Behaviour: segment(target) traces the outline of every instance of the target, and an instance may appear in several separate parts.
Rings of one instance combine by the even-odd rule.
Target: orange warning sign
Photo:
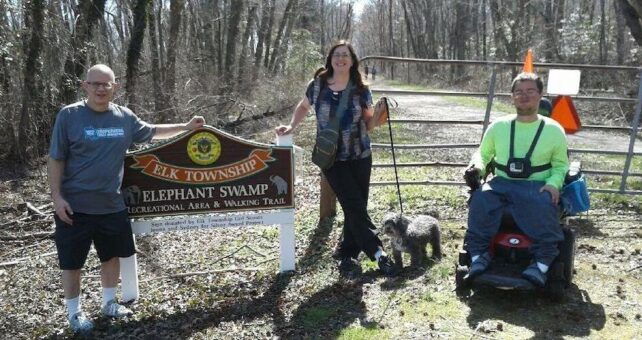
[[[533,60],[532,50],[529,48],[525,57],[524,62],[523,68],[523,72],[528,73],[534,73]]]
[[[564,128],[566,133],[572,134],[578,131],[581,127],[581,123],[579,117],[575,108],[573,104],[570,96],[559,95],[555,98],[553,102],[553,108],[550,117],[558,122]]]

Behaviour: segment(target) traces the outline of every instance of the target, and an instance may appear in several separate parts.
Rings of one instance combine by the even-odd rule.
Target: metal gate
[[[635,142],[640,130],[642,87],[642,67],[575,64],[543,63],[534,63],[535,67],[546,69],[570,69],[637,72],[638,76],[638,98],[581,96],[572,96],[573,100],[599,101],[613,103],[635,103],[634,115],[630,126],[583,125],[582,129],[587,130],[591,129],[609,131],[617,130],[627,132],[629,137],[628,150],[618,150],[569,148],[569,154],[593,154],[625,156],[625,161],[621,171],[610,171],[591,168],[591,164],[582,163],[583,173],[600,175],[619,176],[620,180],[619,189],[589,187],[590,192],[638,195],[642,194],[642,190],[627,190],[627,178],[632,177],[642,177],[642,172],[631,172],[632,158],[642,156],[642,152],[635,152]],[[378,56],[368,56],[361,59],[361,62],[398,63],[406,63],[460,65],[475,66],[489,71],[489,79],[487,91],[481,92],[425,91],[390,90],[371,89],[374,94],[383,94],[395,96],[409,95],[485,97],[487,101],[485,113],[483,119],[477,120],[428,120],[406,119],[390,119],[393,124],[467,124],[482,125],[481,138],[489,123],[494,99],[500,97],[510,97],[511,93],[502,93],[496,92],[496,81],[499,69],[521,67],[522,63],[517,62],[419,59]],[[432,149],[477,148],[480,143],[454,144],[402,144],[394,143],[395,149]],[[432,166],[465,167],[468,163],[436,162],[420,162],[416,163],[397,163],[397,167],[423,167]],[[465,185],[464,181],[423,180],[425,181],[400,181],[400,185]],[[372,143],[372,149],[390,149],[390,143]],[[396,185],[393,181],[371,182],[372,185]],[[392,167],[394,164],[374,164],[372,168],[379,168]]]

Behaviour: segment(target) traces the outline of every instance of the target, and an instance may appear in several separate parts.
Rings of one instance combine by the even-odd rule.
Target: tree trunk
[[[411,20],[408,14],[406,0],[405,0],[401,2],[403,11],[404,13],[404,20],[406,24],[406,27],[408,35],[408,41],[409,41],[412,48],[413,53],[416,58],[420,55],[417,52],[417,46],[413,33],[413,24],[412,26]]]
[[[638,45],[642,47],[642,24],[641,17],[642,3],[641,5],[642,0],[615,0],[618,1],[625,19],[625,21]],[[637,8],[632,5],[633,1],[637,1]]]
[[[147,22],[147,11],[148,5],[152,2],[149,0],[137,0],[133,9],[133,23],[134,25],[132,35],[127,53],[127,57],[126,64],[127,64],[125,89],[128,105],[132,110],[137,111],[136,107],[138,103],[136,96],[136,80],[138,76],[138,64],[143,46],[144,35]]]
[[[270,47],[272,43],[272,32],[275,19],[275,13],[276,5],[274,0],[267,0],[270,4],[270,11],[269,16],[268,27],[266,31],[265,44],[264,42],[265,49],[265,53],[263,62],[264,68],[268,69],[269,65],[270,55],[271,55],[270,51]]]
[[[167,60],[165,68],[165,81],[164,88],[167,92],[165,98],[166,101],[164,106],[168,115],[164,117],[167,119],[171,119],[177,113],[176,92],[176,61],[180,28],[182,15],[182,11],[184,6],[183,0],[172,0],[170,4],[170,23],[169,38],[167,46]]]
[[[298,4],[296,1],[292,9],[292,13],[286,25],[285,31],[281,40],[281,48],[274,53],[275,59],[274,64],[272,70],[273,74],[274,74],[281,70],[285,63],[285,53],[289,47],[289,43],[292,31],[298,16]]]
[[[622,7],[619,1],[615,1],[613,2],[616,21],[615,30],[616,38],[615,36],[616,44],[616,65],[623,65],[627,51],[627,46],[626,41],[627,36],[626,31],[627,27],[626,27],[624,15]]]
[[[294,14],[293,9],[296,3],[296,0],[288,0],[283,16],[280,23],[276,38],[275,38],[271,56],[268,67],[269,70],[274,73],[277,54],[280,53],[280,50],[286,26],[287,23]]]
[[[256,4],[252,4],[248,11],[248,18],[244,34],[242,40],[242,46],[241,53],[239,59],[239,71],[238,84],[241,85],[244,83],[247,72],[246,67],[247,67],[246,63],[248,52],[250,34],[252,33],[254,26],[255,18],[258,4],[254,3]]]
[[[610,24],[606,22],[606,8],[605,0],[600,0],[600,14],[601,12],[600,21],[599,47],[600,64],[607,64],[607,53],[606,30],[606,26]]]
[[[149,5],[148,17],[149,29],[148,27],[149,37],[149,46],[151,58],[152,84],[154,99],[154,104],[155,112],[159,114],[158,121],[164,121],[162,111],[164,109],[163,104],[163,94],[161,85],[162,81],[160,68],[159,51],[159,44],[157,39],[155,14],[153,1],[151,1]]]
[[[388,11],[389,41],[390,43],[389,48],[390,46],[389,54],[390,56],[394,56],[396,51],[395,50],[394,38],[393,21],[393,0],[389,0],[388,5]],[[394,81],[394,63],[390,63],[390,79]]]
[[[68,104],[77,100],[77,96],[79,83],[82,78],[87,65],[86,64],[88,53],[91,48],[91,43],[93,36],[93,29],[95,24],[101,20],[104,12],[105,0],[80,0],[77,11],[80,15],[76,20],[74,32],[71,40],[71,50],[68,55],[64,67],[64,73],[61,80],[60,89],[60,102],[63,104]]]
[[[255,54],[254,59],[254,65],[253,80],[258,79],[258,75],[261,68],[261,63],[263,55],[264,47],[265,45],[268,49],[270,45],[266,45],[266,40],[268,33],[267,31],[270,19],[270,10],[274,7],[273,0],[266,0],[263,4],[261,10],[261,21],[257,39],[257,45]]]
[[[41,54],[44,32],[43,28],[45,0],[30,0],[24,2],[25,22],[25,26],[31,28],[27,44],[24,46],[25,60],[22,105],[20,112],[18,135],[17,141],[13,145],[13,158],[20,163],[26,162],[33,158],[39,156],[41,151],[37,148],[40,144],[33,137],[38,135],[39,126],[32,115],[36,115],[41,107],[42,99],[39,85],[42,78],[40,64],[40,54]]]
[[[236,49],[239,30],[239,27],[241,16],[243,9],[243,0],[231,0],[231,6],[230,20],[228,24],[227,39],[226,47],[225,51],[226,55],[225,60],[225,71],[224,71],[226,83],[233,83],[234,76],[234,72],[236,56]]]
[[[325,7],[325,0],[320,0],[319,17],[320,15],[320,47],[319,45],[320,51],[320,55],[324,55],[326,47],[325,48],[326,42],[326,28]]]

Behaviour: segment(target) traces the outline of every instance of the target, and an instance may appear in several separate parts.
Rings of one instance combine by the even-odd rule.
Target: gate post
[[[121,290],[122,301],[126,302],[135,300],[139,298],[139,287],[137,267],[137,258],[135,253],[131,256],[126,258],[119,258],[120,262]],[[135,244],[135,237],[133,234],[132,236]]]
[[[321,172],[320,193],[320,207],[319,218],[320,220],[325,218],[332,217],[336,215],[336,196],[326,179],[324,175]]]

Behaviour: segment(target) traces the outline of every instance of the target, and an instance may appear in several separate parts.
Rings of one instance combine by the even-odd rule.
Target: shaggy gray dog
[[[395,264],[400,268],[403,268],[402,252],[410,253],[411,257],[411,266],[416,267],[424,265],[427,258],[426,244],[430,243],[432,248],[432,257],[436,259],[441,259],[442,255],[440,240],[441,240],[441,231],[436,218],[426,215],[417,215],[412,220],[406,217],[394,213],[390,213],[385,216],[383,223],[383,232],[390,237],[390,243]]]

